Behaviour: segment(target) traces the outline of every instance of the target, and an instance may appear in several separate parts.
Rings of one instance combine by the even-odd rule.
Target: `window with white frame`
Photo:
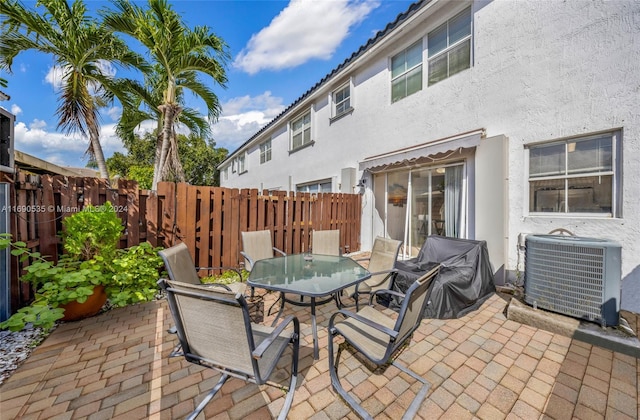
[[[303,146],[311,142],[311,114],[312,113],[308,112],[291,122],[291,150],[294,150]]]
[[[601,214],[615,216],[619,199],[616,187],[620,172],[618,155],[620,148],[620,131],[569,139],[537,145],[528,146],[529,174],[529,211],[533,213],[575,213]]]
[[[224,168],[220,171],[221,173],[221,177],[223,181],[227,181],[229,177],[229,168],[228,166]]]
[[[391,88],[391,97],[393,103],[422,89],[422,41],[420,40],[398,54],[392,57],[391,62]]]
[[[347,112],[351,109],[351,95],[350,86],[351,85],[347,84],[333,92],[332,96],[333,100],[333,116],[336,117],[341,115]]]
[[[247,171],[246,164],[245,154],[243,153],[237,157],[238,173],[241,174]]]
[[[271,160],[271,139],[270,139],[260,144],[260,163],[262,164],[267,162]]]
[[[467,8],[432,31],[428,33],[428,85],[432,85],[455,74],[471,67],[471,9]]]
[[[321,181],[317,181],[310,183],[300,184],[296,186],[296,192],[319,193],[328,193],[332,192],[332,185],[331,180],[325,180]]]

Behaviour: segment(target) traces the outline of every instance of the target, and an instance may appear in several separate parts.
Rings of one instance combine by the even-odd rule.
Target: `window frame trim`
[[[622,149],[623,127],[616,128],[575,135],[549,140],[538,141],[524,144],[524,169],[525,193],[523,210],[526,217],[569,218],[617,219],[622,218],[623,199],[622,194]],[[566,155],[565,159],[565,174],[534,178],[533,181],[582,178],[586,176],[612,176],[611,211],[606,213],[584,212],[536,212],[530,210],[530,184],[532,180],[530,173],[530,152],[532,148],[548,146],[556,144],[567,144],[573,141],[587,141],[608,134],[612,140],[612,171],[588,174],[566,174]],[[565,182],[565,193],[567,188]]]
[[[308,110],[303,111],[290,119],[288,123],[289,139],[289,154],[313,145],[315,142],[313,138],[313,114],[311,109],[306,109]],[[293,146],[293,139],[294,135],[293,124],[299,120],[304,118],[309,113],[309,134],[310,140],[306,143],[303,142],[300,146],[296,147]],[[301,133],[304,142],[304,122],[303,127]]]
[[[343,83],[336,88],[332,90],[331,94],[332,110],[332,116],[329,120],[334,120],[348,113],[353,112],[352,99],[353,88],[351,84],[350,80],[344,83]],[[337,109],[338,102],[336,100],[336,92],[343,90],[348,87],[349,89],[349,106],[342,111],[343,112],[338,113],[336,109]],[[342,103],[346,100],[342,99],[344,100],[339,103]]]
[[[424,47],[425,37],[421,36],[419,39],[411,43],[406,47],[396,52],[389,56],[388,67],[389,65],[389,74],[390,102],[393,104],[424,89],[424,66],[425,56],[424,58],[425,51]],[[420,44],[421,58],[420,63],[408,68],[400,74],[394,77],[393,76],[393,64],[394,58],[401,54],[406,52],[417,44]],[[406,94],[406,75],[419,67],[421,67],[421,73],[420,77],[421,81],[421,89],[411,94]],[[405,77],[405,95],[394,101],[393,98],[393,82],[401,77]],[[407,60],[405,59],[405,65]]]
[[[270,138],[260,143],[259,148],[259,160],[261,165],[271,161],[272,159],[272,138]],[[269,159],[265,159],[263,162],[263,158],[266,154],[267,150],[263,150],[263,146],[267,144],[268,142],[269,146],[268,150],[269,154]]]
[[[469,69],[473,68],[474,56],[474,9],[471,5],[467,5],[448,18],[442,23],[427,31],[425,35],[427,45],[426,50],[427,73],[426,78],[427,88],[436,84],[441,81],[448,79],[453,76],[449,72],[449,61],[447,61],[447,76],[439,81],[432,84],[429,83],[429,78],[430,62],[437,59],[461,45],[465,42],[469,41],[470,46],[469,59]],[[438,52],[432,56],[429,56],[429,34],[433,32],[445,24],[447,27],[447,44],[449,41],[449,22],[468,9],[470,14],[470,19],[469,23],[470,31],[469,35]],[[459,73],[468,69],[465,69],[457,73]]]

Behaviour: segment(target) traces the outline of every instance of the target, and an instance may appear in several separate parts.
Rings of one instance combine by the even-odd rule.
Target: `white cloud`
[[[15,126],[15,149],[33,155],[41,159],[63,166],[84,167],[88,160],[85,154],[88,147],[88,139],[80,134],[67,135],[48,130],[45,121],[35,119],[28,126],[23,122],[17,122]],[[123,151],[123,145],[115,133],[115,123],[101,126],[100,139],[105,157],[109,157],[116,151]]]
[[[107,109],[106,114],[114,121],[118,121],[122,113],[122,108],[118,107],[109,107],[111,108]]]
[[[235,59],[234,65],[249,74],[254,74],[264,69],[277,70],[294,67],[304,63],[311,59],[329,59],[343,40],[348,36],[350,28],[364,20],[369,13],[380,4],[378,0],[292,0],[287,7],[271,21],[270,25],[251,37],[248,43]]]
[[[285,109],[282,98],[272,96],[270,91],[267,91],[260,95],[252,97],[248,95],[231,99],[222,105],[223,112],[217,123],[212,126],[212,133],[218,147],[226,147],[230,152],[234,150],[247,140]]]
[[[48,72],[45,77],[45,81],[53,86],[54,90],[57,91],[61,89],[64,79],[64,71],[62,67],[58,66],[53,66],[55,67],[50,67]]]
[[[12,114],[17,116],[18,115],[23,112],[22,111],[22,110],[18,105],[14,104],[10,106],[12,107],[11,108],[10,111]]]

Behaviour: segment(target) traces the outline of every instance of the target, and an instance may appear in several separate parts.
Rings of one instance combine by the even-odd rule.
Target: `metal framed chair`
[[[235,271],[242,281],[241,271],[236,268],[224,267],[196,267],[187,246],[183,243],[179,243],[169,248],[159,251],[159,255],[163,260],[170,280],[197,285],[202,285],[200,278],[197,271],[200,270],[212,270],[225,269]],[[246,284],[241,282],[236,282],[228,285],[216,284],[206,284],[207,287],[218,287],[236,293],[244,293],[246,289]],[[182,355],[180,345],[171,353],[170,357],[173,357]],[[176,327],[172,326],[168,332],[174,334],[176,333]]]
[[[259,231],[241,232],[243,251],[241,251],[241,255],[245,258],[245,269],[250,272],[254,262],[262,259],[273,258],[276,252],[283,256],[287,255],[283,251],[273,246],[271,232],[270,230],[263,230]]]
[[[198,285],[202,284],[198,272],[200,270],[234,270],[242,281],[241,271],[236,268],[230,267],[196,267],[194,262],[185,243],[179,243],[169,248],[159,251],[159,254],[163,260],[169,276],[171,280]],[[234,292],[243,293],[246,289],[246,284],[239,282],[226,285],[228,289]]]
[[[292,403],[297,381],[299,348],[299,320],[293,316],[288,316],[273,328],[251,323],[248,307],[243,295],[218,288],[212,288],[162,279],[157,283],[166,292],[171,313],[174,319],[185,359],[189,362],[219,371],[223,376],[189,416],[188,419],[195,419],[231,376],[260,386],[265,384],[283,388],[282,384],[276,383],[269,380],[287,348],[291,348],[290,380],[284,404],[278,419],[285,419]]]
[[[437,275],[441,267],[437,266],[413,283],[405,295],[398,292],[387,290],[379,290],[370,295],[370,305],[363,308],[356,313],[345,310],[341,310],[332,315],[329,322],[329,369],[332,385],[334,389],[361,418],[368,419],[372,418],[360,404],[341,385],[338,374],[338,361],[340,350],[334,359],[334,339],[338,336],[342,336],[349,345],[378,367],[382,366],[386,367],[390,364],[395,366],[423,384],[405,414],[403,418],[410,419],[414,417],[421,404],[428,392],[430,385],[427,381],[406,367],[399,364],[393,357],[398,349],[410,341],[410,337],[420,324],[427,301],[427,292],[432,281]],[[396,321],[371,306],[374,296],[382,293],[405,297]],[[345,317],[337,323],[337,316]]]
[[[313,254],[341,256],[340,237],[340,230],[312,230],[312,245],[311,249]]]
[[[402,241],[379,237],[376,237],[371,253],[370,257],[366,259],[359,259],[355,261],[369,261],[368,269],[372,276],[365,281],[351,288],[345,289],[345,294],[355,299],[357,311],[359,308],[359,295],[364,294],[371,294],[378,290],[387,289],[391,289],[396,272],[395,266]]]

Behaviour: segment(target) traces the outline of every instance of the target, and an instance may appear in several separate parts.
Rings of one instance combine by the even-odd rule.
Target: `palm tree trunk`
[[[99,135],[98,128],[94,125],[90,123],[89,128],[90,147],[93,155],[98,166],[100,177],[108,180],[109,176],[104,155],[99,139]]]
[[[157,183],[163,180],[163,176],[165,173],[165,167],[167,164],[167,158],[169,153],[170,143],[174,134],[173,130],[175,121],[182,108],[174,104],[162,104],[159,108],[162,113],[163,117],[162,139],[159,156],[156,162],[152,187],[153,190],[157,190]],[[156,150],[156,157],[158,157],[158,153]]]

